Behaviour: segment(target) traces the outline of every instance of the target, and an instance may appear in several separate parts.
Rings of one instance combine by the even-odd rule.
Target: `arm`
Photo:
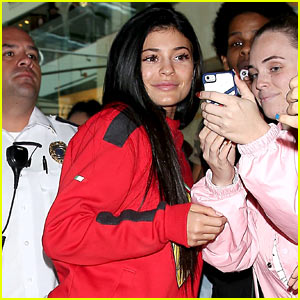
[[[298,193],[297,184],[298,177],[297,168],[297,152],[295,152],[295,142],[282,142],[280,137],[276,143],[271,143],[270,139],[264,145],[267,150],[264,152],[260,151],[260,142],[267,135],[275,131],[263,120],[259,112],[252,93],[250,92],[245,83],[240,80],[235,75],[235,80],[242,94],[242,98],[211,92],[201,92],[201,99],[209,99],[223,104],[223,106],[218,106],[211,104],[203,103],[202,106],[206,126],[217,133],[241,145],[239,149],[255,144],[257,145],[255,154],[249,152],[247,159],[247,167],[243,166],[239,172],[246,186],[259,202],[269,218],[275,225],[292,239],[297,242],[297,197]],[[260,163],[263,156],[264,163]],[[258,158],[253,161],[253,157]]]
[[[202,250],[203,260],[224,272],[240,271],[248,268],[252,266],[258,254],[259,247],[256,233],[252,218],[252,212],[247,205],[246,192],[237,174],[235,176],[234,183],[225,187],[221,187],[215,186],[212,182],[212,175],[211,170],[208,170],[207,175],[192,187],[192,203],[201,203],[202,205],[209,206],[221,213],[227,218],[227,222],[223,231],[212,243],[208,243]]]
[[[159,204],[158,194],[150,191],[147,200],[156,204],[146,211],[138,211],[139,206],[142,202],[150,167],[150,156],[145,156],[146,151],[140,152],[138,140],[145,143],[145,139],[141,133],[134,141],[131,136],[121,148],[103,140],[102,125],[105,129],[108,125],[103,123],[94,132],[91,128],[79,132],[72,141],[68,148],[65,159],[58,195],[49,213],[46,221],[43,239],[45,252],[52,258],[74,264],[88,265],[106,263],[110,261],[125,259],[151,254],[164,247],[169,239],[186,245],[186,220],[190,204],[175,207]],[[176,221],[178,225],[178,230],[174,237],[173,226],[166,225]],[[138,129],[132,134],[137,134]]]
[[[170,241],[187,246],[200,245],[199,241],[203,235],[200,229],[205,221],[199,219],[199,212],[190,211],[191,203],[169,206],[159,200],[155,183],[146,198],[148,209],[143,210],[138,209],[143,200],[151,161],[150,148],[149,143],[141,129],[137,129],[121,148],[103,141],[103,131],[107,126],[103,121],[97,130],[80,130],[69,146],[66,155],[62,175],[59,192],[47,218],[44,232],[43,241],[45,252],[53,259],[73,264],[88,265],[106,263],[119,260],[135,258],[155,253],[164,247]],[[78,180],[74,179],[77,175],[81,176]],[[221,219],[217,215],[215,219]]]
[[[270,220],[285,234],[294,241],[298,242],[298,158],[297,143],[292,134],[288,131],[280,130],[279,126],[271,124],[271,128],[264,136],[252,143],[238,146],[241,154],[241,158],[239,164],[239,173],[246,187],[253,195],[257,200]]]
[[[233,167],[235,155],[235,146],[227,141],[222,137],[205,127],[199,134],[200,142],[204,157],[211,169],[207,172],[206,177],[201,179],[192,189],[192,201],[195,203],[200,203],[207,206],[211,206],[226,217],[228,221],[223,232],[217,238],[213,243],[209,243],[203,250],[203,256],[204,260],[225,272],[241,270],[251,266],[256,256],[257,252],[255,240],[255,233],[250,225],[252,220],[248,220],[248,210],[246,202],[246,193]]]

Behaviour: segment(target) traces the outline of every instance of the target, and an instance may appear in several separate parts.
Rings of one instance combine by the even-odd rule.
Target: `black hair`
[[[92,116],[101,110],[102,106],[99,102],[93,99],[92,100],[86,101],[82,101],[75,103],[68,114],[67,119],[71,119],[70,118],[74,113],[79,112],[84,112],[90,117]]]
[[[294,48],[298,49],[298,17],[293,15],[290,16],[277,18],[271,21],[266,24],[261,28],[258,30],[255,36],[254,41],[260,36],[264,33],[268,31],[277,32],[281,32],[287,35],[289,39],[291,44]]]
[[[227,55],[228,45],[228,39],[229,27],[232,20],[237,16],[242,14],[251,12],[256,13],[270,20],[283,16],[292,15],[296,15],[293,9],[288,3],[282,2],[242,2],[240,3],[236,2],[232,3],[230,2],[226,2],[221,5],[218,11],[213,25],[213,29],[214,35],[212,44],[215,49],[217,56],[220,58]]]
[[[198,80],[200,81],[202,69],[202,55],[196,34],[186,17],[173,9],[169,4],[156,4],[147,8],[133,17],[123,26],[113,42],[109,55],[104,84],[103,104],[122,102],[126,104],[131,112],[128,117],[137,124],[142,124],[148,135],[152,151],[152,162],[145,197],[153,180],[158,180],[161,199],[170,205],[185,203],[189,202],[172,136],[165,118],[165,111],[151,100],[145,89],[141,72],[141,56],[144,42],[148,34],[158,29],[174,28],[184,35],[190,42],[192,46],[194,69],[194,75],[191,90],[187,97],[177,105],[175,119],[180,120],[181,125],[186,125],[194,116],[196,112],[195,105],[195,93]],[[193,276],[197,262],[197,250],[179,245],[180,251],[180,269],[185,279],[190,275],[193,283]]]

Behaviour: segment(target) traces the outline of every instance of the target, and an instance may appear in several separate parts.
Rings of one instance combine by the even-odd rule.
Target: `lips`
[[[279,95],[277,94],[260,94],[258,95],[261,102],[262,103],[268,102],[270,101],[277,96]]]
[[[34,75],[32,73],[28,72],[21,72],[17,73],[15,77],[24,77],[31,78],[33,80],[34,79]]]
[[[168,91],[174,89],[178,87],[178,84],[173,82],[160,82],[162,83],[153,84],[152,86],[159,89],[164,91]]]
[[[238,68],[239,73],[242,69],[244,69],[248,70],[249,66],[249,61],[247,60],[248,61],[243,61],[239,63],[238,64],[237,66]]]
[[[29,69],[26,69],[22,68],[24,69],[19,69],[15,71],[14,77],[17,78],[27,78],[32,80],[33,81],[34,81],[36,77],[33,71]]]

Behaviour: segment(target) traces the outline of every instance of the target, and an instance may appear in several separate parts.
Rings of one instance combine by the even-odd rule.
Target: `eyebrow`
[[[142,53],[148,51],[158,52],[161,50],[158,48],[148,48],[143,50],[142,49]],[[192,51],[188,48],[184,46],[178,46],[180,47],[176,47],[172,50],[176,50],[176,51],[178,50],[185,49],[189,51],[189,52]]]
[[[235,32],[232,32],[228,34],[228,38],[232,36],[238,35],[242,35],[242,32],[237,31],[233,31]],[[257,29],[253,30],[251,32],[255,33],[259,30]]]
[[[282,58],[284,57],[274,55],[274,56],[267,57],[267,58],[262,61],[262,63],[268,62],[269,61],[273,59],[280,59],[285,60],[285,58]]]
[[[284,57],[273,55],[275,56],[271,56],[266,58],[261,62],[264,63],[265,63],[271,60],[276,59],[280,59],[285,60],[285,58],[282,58]],[[255,68],[254,66],[250,65],[248,66],[249,70],[251,68]]]
[[[2,45],[2,48],[9,48],[13,49],[14,48],[19,48],[19,46],[13,44],[9,44],[5,43]],[[30,45],[25,48],[36,51],[38,54],[38,48],[34,46],[32,46]]]

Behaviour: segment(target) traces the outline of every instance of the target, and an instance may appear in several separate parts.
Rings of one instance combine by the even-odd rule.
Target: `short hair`
[[[74,113],[79,112],[84,112],[90,117],[92,116],[101,110],[102,106],[99,102],[93,99],[92,100],[86,101],[82,101],[75,103],[68,114],[67,119],[71,119],[70,118]]]
[[[266,24],[261,28],[258,30],[255,36],[254,41],[264,33],[269,31],[276,32],[280,32],[285,34],[289,39],[291,44],[294,48],[298,49],[298,17],[293,15],[290,16],[277,18],[271,21]]]
[[[16,25],[6,25],[8,26],[3,26],[2,29],[2,34],[4,30],[11,29],[15,29],[24,33],[28,35],[31,39],[34,44],[34,45],[38,52],[38,55],[39,65],[41,60],[40,53],[40,51],[37,46],[34,39],[33,38],[30,34],[30,33]]]
[[[237,16],[241,14],[248,13],[257,13],[270,20],[277,18],[281,16],[293,15],[297,16],[293,9],[289,4],[282,2],[242,2],[240,3],[236,2],[232,3],[230,2],[226,2],[222,4],[217,13],[217,15],[213,24],[213,29],[214,35],[212,44],[215,50],[218,57],[225,56],[227,55],[228,45],[228,33],[230,24],[233,19]]]

